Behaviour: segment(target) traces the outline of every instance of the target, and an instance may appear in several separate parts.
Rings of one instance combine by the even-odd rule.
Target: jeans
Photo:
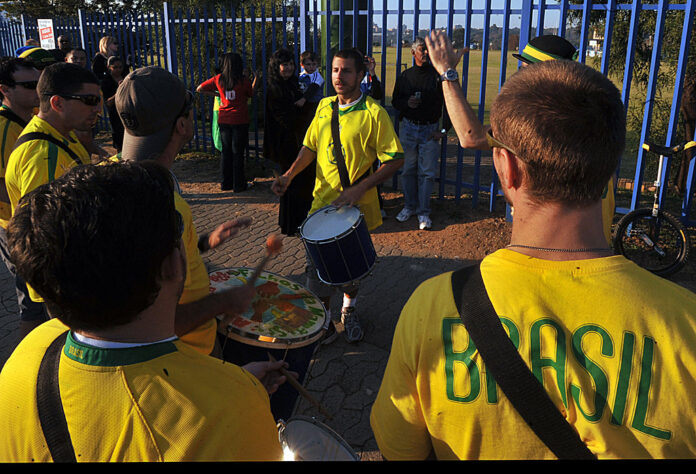
[[[222,147],[222,153],[220,170],[222,176],[221,189],[239,192],[246,190],[247,184],[245,174],[245,152],[248,145],[248,124],[231,125],[229,124],[219,124]]]
[[[404,163],[402,170],[403,187],[405,207],[411,211],[415,211],[417,215],[430,215],[431,210],[430,201],[437,171],[440,145],[437,140],[432,139],[432,135],[438,128],[438,124],[418,125],[404,119],[400,124],[399,136],[404,152]]]

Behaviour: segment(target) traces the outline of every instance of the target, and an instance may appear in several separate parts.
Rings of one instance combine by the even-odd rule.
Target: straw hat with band
[[[571,60],[576,60],[578,56],[578,51],[572,44],[565,39],[555,35],[544,35],[531,39],[520,54],[514,53],[513,56],[521,61],[530,64],[550,60],[556,60],[560,59]]]

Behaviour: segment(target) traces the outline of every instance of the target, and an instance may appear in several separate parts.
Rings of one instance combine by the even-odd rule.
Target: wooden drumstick
[[[248,280],[246,285],[253,286],[270,259],[281,251],[282,247],[282,237],[276,234],[269,236],[266,242],[266,254],[262,260],[257,266]]]
[[[319,412],[321,413],[329,419],[332,420],[333,418],[323,406],[311,396],[307,390],[284,368],[280,366],[279,370],[281,374],[285,375],[288,382],[304,397],[311,403],[318,408]],[[269,359],[272,363],[278,361],[268,352]]]

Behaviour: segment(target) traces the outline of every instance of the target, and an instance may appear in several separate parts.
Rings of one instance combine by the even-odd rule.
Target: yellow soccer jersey
[[[696,454],[695,410],[692,397],[696,390],[696,300],[694,293],[644,270],[621,256],[564,262],[540,260],[507,250],[500,250],[484,259],[481,266],[484,283],[497,314],[532,373],[543,383],[552,400],[594,454],[601,458],[693,458]],[[484,366],[459,317],[451,287],[451,272],[423,282],[408,301],[398,322],[385,375],[371,414],[371,423],[379,448],[387,460],[424,459],[433,448],[438,459],[525,459],[554,457],[515,411]]]
[[[0,178],[5,179],[7,165],[11,154],[14,148],[14,144],[24,128],[19,122],[0,115]],[[12,214],[11,206],[9,202],[5,203],[0,201],[0,226],[6,229]],[[0,108],[11,111],[6,105]],[[21,120],[18,116],[17,120]]]
[[[60,359],[59,376],[60,396],[76,457],[79,462],[276,461],[281,459],[282,453],[266,390],[254,376],[234,364],[221,364],[219,360],[203,355],[177,340],[130,348],[102,349],[81,343],[69,335]],[[0,462],[47,462],[51,460],[39,422],[36,405],[36,382],[40,360],[51,342],[68,328],[55,319],[42,324],[22,341],[4,366],[0,378]]]
[[[190,208],[186,201],[175,191],[175,207],[182,216],[184,224],[184,233],[182,237],[186,251],[187,267],[186,280],[179,304],[190,303],[201,299],[210,294],[210,283],[207,271],[198,249],[198,236],[194,225]],[[211,318],[212,319],[179,338],[204,354],[211,354],[215,343],[217,324],[215,319]]]
[[[21,197],[43,184],[48,183],[61,176],[68,170],[78,165],[62,148],[46,140],[32,140],[22,144],[11,153],[6,170],[5,181],[13,213]],[[26,133],[37,132],[48,134],[62,141],[80,158],[80,164],[90,164],[90,156],[72,131],[66,138],[47,122],[35,115],[23,130],[20,136]],[[44,300],[27,284],[28,293],[32,301],[41,302]]]
[[[355,183],[356,180],[371,170],[374,161],[378,159],[381,163],[403,158],[403,150],[390,118],[386,110],[370,97],[364,95],[353,105],[339,111],[339,126],[342,149],[351,182]],[[331,130],[332,104],[337,97],[326,97],[319,102],[315,116],[306,133],[303,145],[317,154],[316,177],[311,213],[332,203],[340,194],[342,189],[338,170],[333,153],[333,140]],[[373,229],[381,225],[382,221],[376,188],[371,188],[359,201],[358,206],[364,215],[368,229]]]

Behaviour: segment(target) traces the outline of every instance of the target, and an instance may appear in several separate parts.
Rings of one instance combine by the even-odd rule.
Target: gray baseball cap
[[[193,95],[186,90],[181,80],[175,75],[159,67],[150,66],[137,69],[126,76],[120,84],[116,93],[115,104],[125,130],[121,156],[124,160],[142,161],[155,158],[163,151],[170,139],[176,119],[188,112],[193,102]]]

